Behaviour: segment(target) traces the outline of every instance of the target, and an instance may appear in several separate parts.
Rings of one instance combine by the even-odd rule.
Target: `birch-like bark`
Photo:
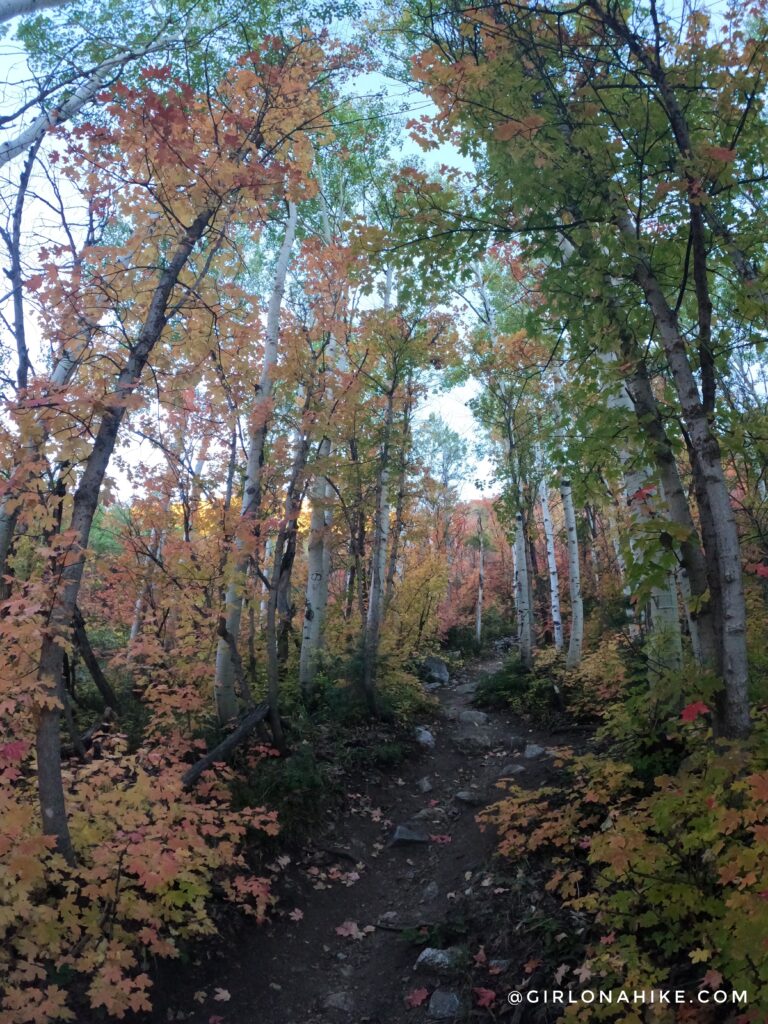
[[[532,620],[531,591],[528,571],[527,550],[523,516],[518,512],[516,516],[515,555],[517,612],[520,656],[523,667],[529,670],[533,667]]]
[[[134,644],[140,635],[143,625],[146,606],[152,594],[152,582],[151,578],[152,568],[160,557],[162,544],[162,533],[154,526],[150,533],[150,537],[147,556],[142,560],[146,577],[135,603],[133,616],[129,636],[129,646]]]
[[[545,536],[549,583],[550,589],[550,606],[553,625],[553,637],[556,650],[561,651],[563,647],[563,632],[559,588],[559,576],[556,560],[555,538],[549,503],[549,490],[546,480],[543,476],[539,484],[539,500]]]
[[[687,616],[694,654],[697,662],[706,668],[714,668],[717,662],[717,641],[705,559],[672,448],[643,361],[639,358],[626,384],[634,406],[639,425],[651,442],[667,509],[671,521],[685,529],[686,535],[679,543],[681,571],[678,575]],[[627,351],[624,355],[638,355]]]
[[[715,617],[720,619],[718,669],[722,676],[725,690],[718,713],[719,726],[725,735],[734,738],[746,738],[751,728],[749,705],[746,639],[746,611],[744,598],[739,537],[721,457],[720,446],[711,428],[691,365],[676,313],[671,307],[639,246],[633,223],[625,211],[616,220],[633,258],[635,277],[653,314],[676,388],[692,452],[692,464],[703,525],[705,520],[704,544],[710,588],[717,602],[714,607]]]
[[[386,563],[387,550],[390,528],[390,506],[389,497],[391,436],[394,414],[394,392],[388,393],[382,445],[376,488],[376,500],[371,557],[370,585],[364,635],[363,670],[362,682],[364,696],[372,711],[376,711],[375,688],[376,665],[384,606]]]
[[[400,553],[400,544],[404,527],[406,488],[409,457],[411,418],[412,388],[409,380],[408,395],[404,409],[396,492],[394,521],[391,530],[390,550],[385,585],[384,604],[387,608],[394,594],[394,587],[398,561]]]
[[[566,669],[576,668],[580,664],[582,656],[584,619],[577,528],[570,481],[564,479],[561,484],[561,495],[563,506],[567,538],[569,574],[569,586],[571,609],[571,618],[569,642],[566,658]]]
[[[311,515],[307,557],[308,569],[299,668],[299,678],[300,688],[305,700],[310,700],[324,643],[324,628],[327,609],[329,581],[331,566],[331,531],[335,492],[329,480],[324,476],[316,475],[310,491]],[[323,242],[327,247],[332,244],[333,234],[327,201],[321,183],[320,192]],[[332,332],[325,353],[326,366],[333,367],[336,361],[337,347],[336,340]],[[317,458],[321,461],[330,457],[332,447],[330,439],[324,436],[319,446]],[[341,290],[335,294],[338,301]]]
[[[377,710],[375,687],[380,635],[384,609],[387,549],[390,527],[390,465],[394,411],[394,402],[397,380],[393,379],[388,393],[376,485],[376,502],[374,518],[369,592],[363,639],[362,690],[368,707],[374,714]],[[388,267],[386,277],[383,308],[387,311],[390,307],[393,282],[393,268]]]
[[[281,310],[287,273],[296,233],[297,208],[295,203],[289,201],[286,227],[276,266],[273,286],[268,306],[262,369],[249,438],[249,447],[241,514],[241,524],[247,524],[251,535],[255,533],[261,505],[261,481],[266,435],[273,390],[273,374],[277,359]],[[232,575],[226,590],[224,606],[220,621],[215,671],[214,693],[219,722],[224,725],[238,714],[238,698],[235,685],[235,667],[232,657],[232,642],[236,644],[239,637],[244,590],[250,556],[241,525],[234,546],[234,565]]]
[[[653,686],[665,671],[679,671],[682,664],[682,645],[676,584],[674,572],[668,571],[665,587],[653,587],[650,600],[650,635],[646,647],[648,662],[649,681]],[[658,489],[658,481],[650,467],[635,464],[625,442],[620,442],[617,451],[622,467],[625,498],[632,522],[639,525],[649,520],[648,501],[639,495],[649,487]],[[607,402],[610,408],[626,411],[634,417],[635,407],[623,381],[618,391],[609,390]],[[633,533],[630,528],[629,543],[633,556],[637,557]],[[604,354],[604,361],[609,364],[613,358]]]
[[[485,548],[484,535],[480,510],[478,508],[477,513],[477,533],[479,560],[478,569],[478,581],[475,622],[475,633],[477,646],[480,647],[482,636],[483,603],[484,597],[484,552]]]
[[[41,141],[50,129],[67,121],[76,115],[101,92],[109,81],[117,77],[127,64],[149,54],[166,48],[179,40],[175,38],[163,38],[135,51],[128,51],[107,59],[91,71],[88,76],[67,99],[60,103],[52,105],[51,110],[38,116],[30,125],[0,145],[0,168]],[[19,4],[6,5],[6,10],[13,6],[24,6]],[[0,7],[0,23],[4,20]],[[46,6],[54,6],[49,2]]]
[[[31,15],[35,15],[43,11],[64,6],[74,1],[72,0],[1,0],[0,5],[0,25],[16,17]]]

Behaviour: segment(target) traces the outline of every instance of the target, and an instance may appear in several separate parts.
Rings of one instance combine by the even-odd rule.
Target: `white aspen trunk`
[[[368,605],[365,623],[363,645],[363,692],[372,711],[376,711],[375,686],[375,674],[384,606],[386,574],[386,561],[390,524],[390,506],[389,495],[391,438],[394,416],[394,397],[396,382],[394,378],[388,395],[377,485]],[[390,307],[393,278],[393,268],[387,270],[384,299],[384,310]]]
[[[532,620],[532,611],[530,601],[530,591],[526,545],[523,517],[521,513],[517,513],[516,520],[515,551],[517,608],[519,639],[521,663],[527,669],[531,669],[533,665]]]
[[[557,651],[561,651],[563,647],[563,633],[559,589],[559,577],[556,560],[555,540],[549,502],[549,490],[546,479],[542,476],[539,484],[538,493],[543,525],[544,529],[550,591],[550,605],[553,624],[553,633],[554,643]],[[536,451],[541,471],[542,467],[540,452]]]
[[[652,588],[650,603],[650,635],[646,644],[646,652],[648,659],[649,682],[653,685],[664,671],[679,671],[682,665],[682,642],[676,584],[674,573],[669,571],[665,586]],[[661,489],[654,472],[648,467],[634,465],[626,444],[620,442],[617,451],[622,466],[624,491],[632,522],[640,525],[648,521],[647,500],[634,498],[638,493],[650,487]],[[610,408],[624,410],[635,419],[635,407],[626,386],[623,382],[618,392],[609,390],[607,402]],[[629,544],[633,557],[637,558],[633,535],[630,527]],[[612,356],[605,354],[601,357],[606,364],[612,362]]]
[[[143,626],[145,606],[151,595],[152,587],[151,581],[148,577],[144,583],[134,605],[134,612],[129,637],[129,646],[137,640]],[[154,526],[150,532],[149,554],[144,561],[145,569],[149,575],[155,559],[159,557],[161,548],[161,534]]]
[[[331,566],[331,552],[330,543],[335,491],[326,477],[315,477],[310,492],[311,512],[310,531],[307,556],[308,570],[299,669],[299,679],[301,690],[306,699],[311,694],[324,641],[324,627],[327,609],[329,578]],[[327,202],[321,186],[320,191],[323,241],[328,247],[333,242],[333,235]],[[333,367],[337,359],[337,347],[335,338],[332,333],[325,354],[327,365]],[[331,442],[329,438],[322,438],[317,457],[322,460],[331,454]]]
[[[262,593],[259,604],[259,621],[261,625],[266,622],[267,611],[269,596],[269,588],[267,583],[262,583]],[[265,542],[264,551],[264,566],[267,567],[273,559],[275,545],[275,541],[273,537],[268,537]]]
[[[598,537],[597,525],[593,511],[587,504],[584,510],[585,518],[587,523],[590,541],[589,546],[589,555],[595,589],[595,592],[599,592],[600,582],[600,576],[599,561],[597,549],[597,535]]]
[[[52,103],[50,112],[42,114],[14,137],[5,141],[0,147],[0,167],[27,151],[41,139],[49,130],[71,119],[89,103],[94,100],[110,81],[119,78],[122,71],[129,63],[154,52],[165,49],[182,40],[175,37],[165,37],[133,52],[125,52],[109,58],[91,70],[88,75],[68,97],[59,103]],[[0,3],[0,23],[15,16],[19,8],[52,7],[71,0],[48,0],[42,4],[28,0],[24,3],[6,4]]]
[[[569,585],[571,605],[571,623],[568,650],[566,658],[566,668],[571,669],[580,665],[582,654],[584,621],[577,528],[570,481],[562,480],[561,491],[567,537],[569,572]]]
[[[377,504],[374,523],[369,595],[365,627],[365,644],[363,684],[366,696],[371,705],[375,707],[374,688],[375,668],[384,604],[387,549],[390,525],[389,480],[390,474],[388,462],[389,456],[389,436],[391,432],[392,408],[392,396],[390,396],[388,408],[385,440],[381,460],[381,465],[377,490]]]
[[[719,445],[704,408],[675,310],[671,307],[643,252],[639,248],[634,223],[628,213],[622,209],[617,218],[617,224],[627,243],[627,251],[634,258],[636,279],[654,316],[669,368],[673,377],[693,454],[693,467],[700,513],[707,522],[704,540],[708,576],[717,611],[720,616],[718,664],[724,683],[724,692],[718,710],[718,723],[724,735],[734,739],[749,736],[751,728],[746,640],[746,611],[743,587],[740,542]]]
[[[478,589],[477,594],[475,626],[476,641],[479,648],[481,643],[482,631],[484,588],[484,538],[481,515],[479,509],[477,512],[477,522],[478,530],[477,534],[479,545]]]
[[[266,421],[273,390],[273,372],[277,360],[280,316],[288,267],[295,237],[297,221],[297,208],[295,203],[289,202],[285,233],[277,261],[273,286],[268,307],[263,362],[259,385],[259,393],[249,438],[249,448],[241,514],[241,521],[255,522],[259,514],[261,502],[261,475],[267,427]],[[239,635],[245,582],[250,557],[241,532],[235,542],[235,560],[234,571],[226,590],[224,614],[220,623],[220,636],[217,648],[215,672],[215,700],[219,721],[223,724],[235,717],[238,711],[238,699],[235,689],[235,667],[232,660],[229,636],[236,644]]]

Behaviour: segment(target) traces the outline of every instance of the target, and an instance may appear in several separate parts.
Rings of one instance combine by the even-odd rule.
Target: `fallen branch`
[[[183,774],[182,781],[185,789],[191,788],[205,771],[215,763],[224,761],[248,736],[255,726],[266,718],[269,712],[269,704],[264,702],[246,714],[238,726],[225,739],[193,765]]]

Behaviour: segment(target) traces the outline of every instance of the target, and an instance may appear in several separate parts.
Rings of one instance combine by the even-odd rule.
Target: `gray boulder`
[[[492,738],[489,732],[474,725],[462,723],[455,737],[455,741],[457,746],[462,752],[470,754],[481,753],[490,750],[493,744]]]
[[[420,667],[420,674],[426,683],[438,686],[447,686],[450,682],[450,674],[449,669],[445,661],[434,656],[429,656],[424,661]]]
[[[425,749],[434,749],[435,745],[435,738],[431,731],[425,727],[421,726],[417,726],[414,733],[417,743]]]

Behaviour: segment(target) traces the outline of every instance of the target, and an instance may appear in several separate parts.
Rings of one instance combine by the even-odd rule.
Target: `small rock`
[[[487,751],[492,747],[492,740],[490,735],[486,732],[472,725],[463,724],[455,739],[456,744],[461,751],[469,754]]]
[[[480,806],[488,802],[486,797],[478,791],[464,790],[455,794],[454,799],[459,802],[473,806]]]
[[[337,1010],[350,1014],[355,1013],[355,1004],[352,996],[349,992],[339,991],[328,995],[323,1001],[324,1009]]]
[[[438,898],[440,893],[438,883],[432,880],[424,889],[422,900],[425,902],[430,902]]]
[[[440,822],[445,821],[447,816],[445,810],[440,807],[428,807],[421,810],[412,816],[411,821],[417,822],[430,821],[435,821]]]
[[[415,737],[418,744],[426,749],[434,749],[435,745],[435,739],[433,734],[429,730],[422,726],[418,726],[415,730]]]
[[[484,726],[488,724],[489,720],[488,716],[485,712],[469,709],[461,710],[458,716],[458,720],[462,723],[478,726]]]
[[[460,695],[467,696],[473,695],[477,689],[477,683],[473,682],[466,682],[456,687],[455,692]]]
[[[391,846],[400,846],[414,844],[425,844],[430,842],[429,835],[420,829],[411,827],[407,825],[398,825],[389,844]]]
[[[449,990],[436,989],[432,995],[428,1007],[428,1018],[436,1020],[454,1019],[460,1010],[460,1001],[459,997],[456,993]]]
[[[446,949],[441,949],[433,947],[426,947],[421,952],[414,966],[414,970],[425,970],[439,973],[452,971],[459,967],[465,958],[463,950],[458,947],[450,947]]]
[[[534,743],[528,743],[525,747],[523,756],[527,759],[534,759],[546,753],[546,749]]]
[[[498,777],[500,779],[512,777],[526,771],[525,766],[518,763],[511,763],[503,767]]]
[[[424,777],[419,779],[417,783],[417,787],[422,794],[425,794],[431,792],[433,788],[433,785],[428,777]]]

